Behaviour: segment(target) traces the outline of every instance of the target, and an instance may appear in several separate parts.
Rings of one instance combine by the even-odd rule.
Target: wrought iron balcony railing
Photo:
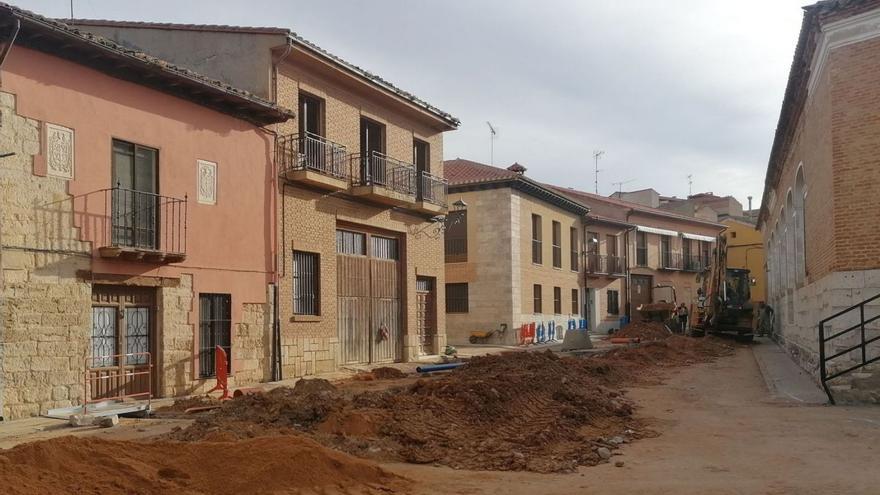
[[[625,273],[624,259],[622,257],[610,255],[603,255],[588,253],[586,260],[586,267],[587,273],[598,274],[610,274],[619,275]]]
[[[688,255],[683,257],[683,262],[684,264],[683,269],[687,271],[699,272],[704,270],[708,267],[704,262],[703,258],[699,255]]]
[[[164,196],[157,194],[118,187],[106,190],[105,205],[110,206],[107,214],[110,218],[108,235],[109,245],[103,247],[126,248],[180,255],[186,254],[187,206],[187,196],[182,199]]]
[[[349,179],[351,174],[345,146],[328,140],[321,136],[310,133],[282,136],[277,139],[276,144],[277,162],[281,173],[299,170],[311,170],[329,176],[345,180]]]
[[[673,270],[684,270],[684,265],[683,258],[681,253],[677,253],[666,251],[661,251],[660,260],[661,264],[660,268],[664,269]]]
[[[356,155],[352,157],[353,162],[357,168],[357,174],[354,174],[353,183],[360,186],[381,186],[400,194],[416,196],[416,171],[413,165],[390,157],[374,150],[369,156]]]
[[[422,170],[420,180],[418,195],[419,200],[428,202],[443,207],[447,207],[447,196],[448,182],[446,179],[436,176]]]

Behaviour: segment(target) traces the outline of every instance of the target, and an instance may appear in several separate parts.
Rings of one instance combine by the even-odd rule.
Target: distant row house
[[[505,169],[458,158],[444,164],[449,184],[450,197],[465,201],[467,210],[459,213],[459,221],[448,229],[446,239],[446,279],[448,337],[451,343],[463,343],[472,333],[507,326],[504,343],[517,342],[517,329],[530,322],[551,322],[566,329],[570,320],[586,320],[590,329],[603,332],[620,326],[623,319],[635,317],[635,307],[654,301],[657,286],[674,287],[676,300],[692,307],[697,303],[698,275],[708,267],[716,237],[725,227],[718,223],[572,189],[539,183],[525,176],[526,168],[518,164]]]
[[[441,352],[446,343],[442,220],[448,209],[442,158],[443,132],[457,128],[459,120],[283,29],[76,20],[63,23],[6,5],[0,7],[0,310],[0,418],[11,419],[106,399],[172,396],[204,392],[216,386],[215,370],[226,364],[232,386],[331,371],[343,365],[403,361]],[[216,362],[217,347],[225,352],[227,363]]]

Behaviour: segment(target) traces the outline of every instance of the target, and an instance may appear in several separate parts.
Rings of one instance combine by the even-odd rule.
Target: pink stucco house
[[[233,383],[270,379],[273,317],[275,176],[273,169],[274,135],[263,127],[288,120],[292,113],[248,93],[23,10],[0,4],[0,223],[0,416],[6,419],[42,414],[49,410],[122,395],[172,396],[206,390],[214,385],[214,348],[218,345],[228,351]]]

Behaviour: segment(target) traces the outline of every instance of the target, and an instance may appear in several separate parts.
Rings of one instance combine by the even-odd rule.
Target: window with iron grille
[[[553,267],[558,268],[562,268],[561,229],[561,224],[556,221],[552,221],[552,247]]]
[[[226,352],[227,362],[227,369],[231,374],[231,296],[227,294],[199,294],[199,321],[200,325],[199,358],[200,378],[214,377],[216,372],[215,353],[215,347],[219,346]]]
[[[579,290],[575,288],[576,289],[571,289],[571,315],[578,315],[580,311],[579,310]]]
[[[446,286],[446,313],[466,313],[469,311],[468,292],[468,283],[448,283]]]
[[[607,313],[611,315],[619,315],[619,291],[615,290],[607,290]]]
[[[542,264],[542,220],[540,215],[532,214],[532,262],[536,264]]]
[[[636,232],[636,261],[638,266],[647,266],[648,262],[647,240],[647,236],[646,232]]]
[[[542,313],[542,286],[539,284],[533,284],[533,303],[534,313]]]
[[[373,258],[388,260],[398,260],[399,258],[398,239],[376,236],[371,236],[371,254]]]
[[[337,230],[337,254],[359,255],[364,256],[366,255],[366,235],[362,233],[343,230]]]
[[[292,277],[293,285],[293,313],[297,315],[319,315],[319,287],[320,273],[319,254],[299,251],[293,251]]]
[[[670,236],[666,235],[661,235],[660,255],[661,257],[661,268],[668,268],[672,266],[671,245],[671,240]]]
[[[579,251],[578,232],[576,228],[572,227],[570,230],[570,260],[571,270],[575,271],[579,270]]]
[[[445,233],[445,260],[447,263],[466,262],[467,258],[467,211],[450,211],[447,216],[447,223],[448,227]]]
[[[553,287],[554,309],[554,314],[562,314],[561,288],[560,287]]]

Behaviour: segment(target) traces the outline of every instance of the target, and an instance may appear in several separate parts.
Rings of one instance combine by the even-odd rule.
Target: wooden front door
[[[97,399],[144,393],[156,389],[155,316],[155,289],[136,287],[95,285],[92,292],[92,325],[90,355],[88,362],[91,399]]]
[[[400,359],[402,346],[401,269],[399,242],[397,238],[348,230],[337,230],[337,268],[338,332],[342,362],[347,364],[358,363],[392,362]]]
[[[631,306],[634,311],[642,304],[648,304],[652,302],[652,290],[653,280],[652,276],[646,275],[632,275],[631,278],[632,287],[631,294]]]
[[[417,286],[417,327],[419,342],[419,351],[420,355],[436,354],[437,352],[434,346],[434,341],[436,334],[437,321],[435,279],[432,277],[418,277],[416,282]]]

